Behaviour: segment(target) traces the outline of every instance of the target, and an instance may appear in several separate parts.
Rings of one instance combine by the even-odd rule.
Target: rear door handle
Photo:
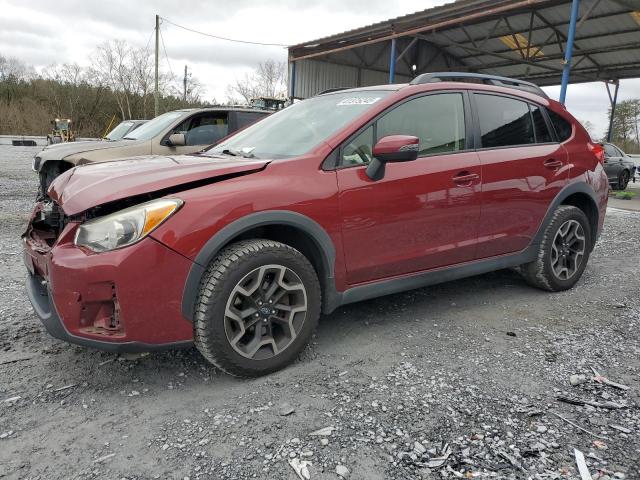
[[[465,186],[469,185],[480,178],[479,174],[472,173],[466,172],[468,171],[463,171],[454,176],[452,180],[455,184]]]
[[[551,159],[544,161],[544,165],[546,168],[555,170],[560,168],[563,166],[563,162],[558,160]]]

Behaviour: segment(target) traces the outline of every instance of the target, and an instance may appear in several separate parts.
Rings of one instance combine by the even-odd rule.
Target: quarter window
[[[482,148],[495,148],[531,144],[535,142],[533,123],[528,104],[525,102],[509,98],[483,94],[476,94],[480,124]]]
[[[572,133],[572,125],[559,115],[551,110],[547,109],[548,114],[552,124],[554,128],[559,141],[562,142],[570,138]]]
[[[360,164],[368,164],[372,158],[372,149],[374,142],[374,129],[372,124],[362,132],[352,139],[343,147],[342,154],[342,166],[352,166]]]

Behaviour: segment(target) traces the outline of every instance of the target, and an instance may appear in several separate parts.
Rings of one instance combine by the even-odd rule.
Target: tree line
[[[98,46],[91,56],[89,67],[76,64],[55,64],[38,71],[16,58],[0,56],[0,134],[44,135],[51,130],[51,121],[56,118],[72,118],[73,128],[80,137],[101,137],[110,123],[114,126],[120,121],[126,119],[148,119],[154,117],[154,59],[149,49],[132,47],[122,40],[114,40]],[[187,107],[202,106],[204,90],[198,80],[190,75],[185,96],[181,82],[163,73],[159,77],[159,107],[161,112]]]
[[[613,124],[613,129],[612,142],[619,146],[625,153],[640,154],[640,99],[627,100],[617,103]],[[611,114],[611,109],[609,109],[609,119]]]
[[[29,135],[44,135],[52,130],[51,121],[56,118],[72,118],[74,132],[81,137],[100,137],[104,135],[109,125],[115,126],[119,121],[129,119],[148,119],[154,117],[154,94],[155,82],[153,53],[147,48],[135,47],[122,40],[113,40],[99,45],[91,54],[88,66],[81,66],[77,64],[54,64],[43,69],[39,72],[19,59],[0,54],[0,134]],[[253,74],[246,74],[228,86],[226,104],[248,104],[252,98],[263,96],[274,97],[286,97],[286,63],[269,60],[257,66]],[[215,99],[209,103],[203,100],[205,91],[198,79],[191,75],[187,79],[186,93],[182,80],[161,72],[159,76],[159,113],[177,109],[197,107],[216,103]]]

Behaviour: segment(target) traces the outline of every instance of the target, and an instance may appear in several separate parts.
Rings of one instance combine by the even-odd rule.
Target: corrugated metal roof
[[[543,85],[556,84],[560,82],[570,14],[571,0],[461,0],[451,3],[290,47],[289,51],[291,60],[310,59],[339,63],[357,68],[371,68],[363,59],[375,57],[370,51],[378,50],[392,38],[398,38],[398,52],[409,46],[407,56],[396,65],[397,73],[405,77],[431,71],[429,58],[420,53],[427,47],[441,49],[450,60],[451,69],[510,76],[529,79]],[[574,57],[571,81],[576,82],[640,77],[640,0],[582,0],[574,50]],[[389,61],[388,55],[376,60],[375,71],[388,71]],[[412,71],[408,56],[417,68]],[[409,47],[412,38],[419,39]],[[355,54],[345,55],[348,50]]]

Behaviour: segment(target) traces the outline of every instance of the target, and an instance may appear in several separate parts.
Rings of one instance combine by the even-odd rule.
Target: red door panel
[[[519,251],[525,248],[535,235],[553,199],[567,182],[570,168],[565,148],[559,144],[542,144],[519,147],[478,151],[482,169],[483,182],[482,189],[482,204],[478,235],[478,259]]]
[[[339,199],[348,284],[354,284],[473,260],[476,255],[477,229],[480,212],[480,168],[477,152],[466,152],[419,158],[413,162],[387,164],[385,177],[379,181],[373,182],[365,175],[365,167],[355,167],[338,170]],[[467,177],[454,179],[457,175]]]

